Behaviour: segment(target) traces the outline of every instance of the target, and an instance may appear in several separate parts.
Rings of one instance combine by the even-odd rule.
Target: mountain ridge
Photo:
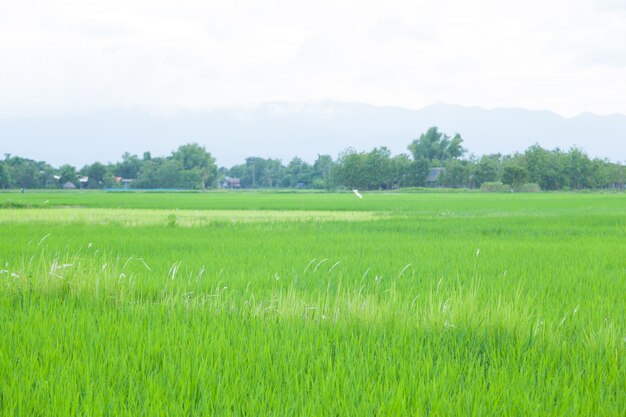
[[[49,162],[56,166],[67,163],[80,167],[86,163],[117,161],[125,151],[139,155],[148,150],[155,156],[166,155],[183,143],[196,142],[206,147],[216,158],[219,165],[228,166],[242,162],[248,156],[274,157],[286,162],[296,155],[310,162],[319,154],[330,154],[334,157],[349,146],[364,151],[376,146],[386,146],[394,153],[406,153],[408,144],[433,125],[450,135],[460,133],[469,152],[478,155],[490,153],[512,153],[523,150],[536,143],[548,149],[580,147],[592,157],[607,158],[614,161],[626,161],[626,115],[618,114],[603,116],[586,112],[570,117],[564,117],[552,111],[505,108],[486,109],[478,106],[461,106],[438,102],[417,110],[394,106],[377,106],[361,103],[327,100],[307,103],[269,102],[257,105],[205,110],[179,110],[159,116],[140,109],[105,109],[82,114],[47,117],[0,119],[0,142],[1,152]]]

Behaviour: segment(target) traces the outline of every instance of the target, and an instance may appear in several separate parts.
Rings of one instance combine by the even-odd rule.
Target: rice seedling
[[[626,401],[626,263],[626,204],[625,195],[577,194],[506,195],[388,194],[371,193],[361,200],[347,194],[194,193],[172,196],[167,194],[29,193],[0,195],[24,205],[0,208],[0,404],[0,415],[380,415],[622,415]]]

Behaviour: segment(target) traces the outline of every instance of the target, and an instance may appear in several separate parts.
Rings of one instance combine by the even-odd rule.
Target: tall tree
[[[436,161],[442,163],[450,159],[456,159],[462,157],[466,150],[462,147],[463,140],[459,134],[451,138],[445,134],[439,131],[437,127],[431,127],[417,139],[413,140],[409,145],[408,148],[412,155],[414,160],[425,159],[431,162]]]
[[[334,164],[332,157],[329,155],[319,155],[319,154],[313,165],[313,178],[312,182],[314,188],[324,188],[329,190],[333,187],[333,183],[332,179]]]
[[[393,185],[392,170],[391,153],[389,149],[385,147],[382,147],[373,149],[365,155],[365,167],[367,175],[367,188],[372,189],[389,189]]]
[[[215,185],[217,178],[217,168],[215,160],[209,152],[202,146],[196,143],[193,143],[180,146],[177,150],[172,153],[172,159],[181,163],[183,170],[189,171],[196,170],[196,175],[199,176],[199,183],[202,188],[211,187]],[[190,180],[193,176],[189,173],[185,174]]]
[[[335,176],[337,183],[349,188],[366,189],[368,186],[368,177],[366,159],[366,154],[358,152],[352,148],[348,148],[339,155]]]
[[[290,187],[309,187],[312,179],[313,172],[311,166],[300,158],[294,157],[285,168],[285,173],[281,182],[281,186]]]
[[[392,182],[391,187],[394,188],[404,187],[413,185],[411,178],[411,166],[412,162],[410,158],[407,154],[401,154],[395,156],[391,158],[391,172],[390,177]]]
[[[442,175],[441,182],[445,187],[457,188],[466,187],[470,184],[470,179],[471,165],[468,161],[453,159],[447,160],[444,167],[445,169]]]
[[[564,164],[564,176],[569,187],[573,189],[590,188],[593,186],[594,180],[593,181],[594,167],[592,162],[589,158],[580,148],[572,147],[565,157]]]
[[[76,169],[73,165],[65,164],[58,169],[58,175],[60,176],[60,180],[61,185],[66,184],[64,183],[70,182],[77,185],[78,181]]]
[[[107,174],[107,169],[105,165],[99,162],[94,162],[94,163],[83,168],[81,171],[83,174],[89,177],[89,180],[99,184],[104,182],[105,175]]]
[[[142,162],[137,155],[132,155],[126,151],[122,156],[122,161],[118,163],[114,171],[117,176],[128,179],[137,179],[142,166]]]
[[[528,172],[529,181],[533,183],[538,183],[543,190],[553,190],[562,189],[565,184],[564,165],[564,154],[559,150],[549,151],[536,144],[527,149],[524,153],[524,158]]]
[[[9,175],[8,168],[6,168],[4,163],[0,161],[0,188],[8,188],[10,184],[10,180]]]
[[[494,155],[486,155],[480,158],[474,169],[473,175],[474,179],[474,183],[476,187],[480,187],[481,184],[485,182],[490,182],[497,181],[500,176],[500,159],[501,155],[498,154]]]
[[[502,173],[502,183],[510,185],[515,188],[527,182],[528,180],[528,172],[523,156],[519,155],[515,155],[514,157],[510,158],[503,162]]]

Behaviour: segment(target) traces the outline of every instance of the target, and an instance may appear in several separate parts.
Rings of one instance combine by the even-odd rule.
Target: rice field
[[[157,193],[44,192],[38,193],[0,193],[0,416],[297,416],[531,416],[624,416],[626,408],[626,194],[587,194],[369,193],[361,200],[348,193],[275,193],[261,192]]]

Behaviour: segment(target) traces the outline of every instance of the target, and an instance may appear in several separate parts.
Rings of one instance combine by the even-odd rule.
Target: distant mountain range
[[[296,155],[312,163],[318,154],[330,154],[334,157],[349,146],[359,150],[368,150],[376,146],[387,146],[395,154],[405,152],[408,144],[432,125],[451,135],[460,133],[469,152],[479,155],[490,153],[511,153],[523,150],[535,143],[550,149],[557,147],[567,149],[574,145],[583,148],[590,156],[626,161],[626,115],[598,116],[587,112],[568,119],[550,111],[534,111],[510,108],[487,109],[438,103],[419,110],[413,110],[397,107],[381,107],[364,104],[325,101],[305,104],[285,103],[267,103],[253,107],[195,111],[181,111],[165,116],[155,116],[140,110],[106,110],[77,115],[43,118],[0,119],[0,152],[51,162],[55,167],[67,162],[78,167],[96,161],[104,162],[120,160],[125,151],[140,155],[149,150],[153,156],[167,155],[183,143],[196,142],[206,147],[216,158],[219,166],[230,166],[244,161],[247,156],[278,157],[286,163]]]

